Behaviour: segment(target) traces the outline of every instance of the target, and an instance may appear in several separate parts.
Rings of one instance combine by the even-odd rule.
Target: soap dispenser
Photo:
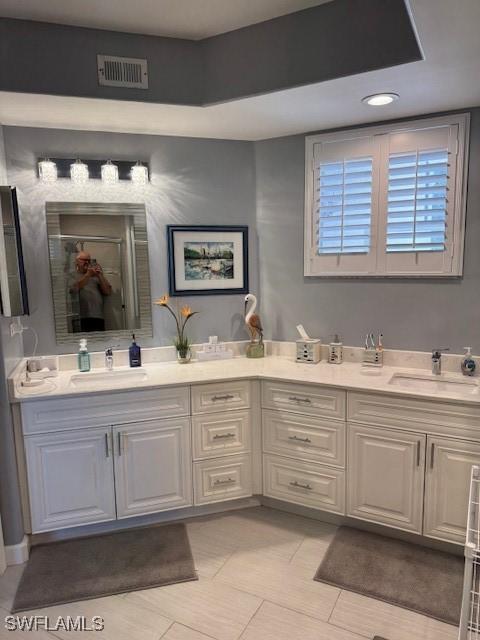
[[[89,372],[91,367],[90,362],[90,355],[87,348],[87,339],[81,339],[79,345],[79,350],[77,358],[78,360],[78,368],[80,372]]]
[[[141,367],[141,350],[140,346],[136,344],[135,334],[132,334],[132,343],[129,349],[129,361],[130,367]]]
[[[464,358],[461,364],[461,369],[463,374],[469,376],[473,376],[476,368],[476,363],[472,356],[471,351],[471,347],[465,347],[466,353]]]

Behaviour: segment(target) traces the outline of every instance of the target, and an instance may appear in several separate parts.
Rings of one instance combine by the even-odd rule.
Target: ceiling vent
[[[97,58],[98,80],[100,85],[105,86],[132,88],[148,89],[148,78],[147,59],[142,59],[121,57],[98,54]]]

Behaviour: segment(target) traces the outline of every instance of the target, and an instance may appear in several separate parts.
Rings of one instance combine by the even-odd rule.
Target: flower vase
[[[177,348],[177,362],[180,364],[185,364],[190,362],[192,355],[190,347],[186,350],[178,350]]]

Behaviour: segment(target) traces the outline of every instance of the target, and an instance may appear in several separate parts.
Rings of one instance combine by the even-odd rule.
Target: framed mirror
[[[152,335],[151,300],[145,206],[140,204],[46,202],[46,212],[50,267],[57,343],[65,343],[85,337],[89,340],[99,340],[127,338],[133,333],[140,337]]]
[[[18,206],[15,188],[8,186],[0,186],[0,296],[1,310],[4,316],[15,317],[29,314],[27,287],[23,257]]]

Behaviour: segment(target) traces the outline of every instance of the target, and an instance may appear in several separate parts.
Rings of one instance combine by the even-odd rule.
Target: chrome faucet
[[[114,360],[113,355],[113,349],[119,346],[120,345],[113,345],[115,346],[110,346],[106,348],[105,353],[105,366],[108,371],[112,371],[113,369]]]
[[[432,350],[432,374],[437,375],[441,375],[441,357],[443,351],[448,351],[450,348],[441,348]]]

